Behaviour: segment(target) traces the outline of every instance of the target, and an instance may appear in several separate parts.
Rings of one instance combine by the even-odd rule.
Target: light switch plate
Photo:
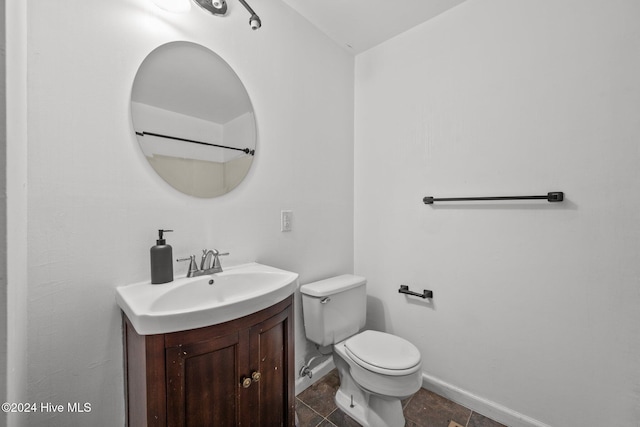
[[[282,210],[281,213],[281,231],[283,232],[287,232],[292,230],[292,211],[290,210]]]

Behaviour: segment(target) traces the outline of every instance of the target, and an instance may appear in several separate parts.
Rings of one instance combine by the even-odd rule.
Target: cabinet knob
[[[252,379],[251,378],[243,377],[241,384],[243,388],[248,388],[250,387],[252,383]]]
[[[256,382],[260,381],[261,377],[261,373],[256,371],[254,371],[251,376],[253,382]]]

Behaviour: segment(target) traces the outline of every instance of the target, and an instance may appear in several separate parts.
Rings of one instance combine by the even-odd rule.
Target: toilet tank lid
[[[327,296],[366,284],[366,280],[364,277],[348,274],[342,275],[306,284],[300,287],[300,291],[302,294],[314,297],[323,297]]]

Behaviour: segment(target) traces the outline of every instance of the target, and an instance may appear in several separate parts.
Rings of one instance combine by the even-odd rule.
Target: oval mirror
[[[183,193],[200,198],[211,198],[225,194],[237,186],[247,174],[255,154],[256,138],[256,127],[253,109],[247,91],[237,75],[225,61],[209,49],[191,42],[178,41],[162,45],[151,52],[142,63],[134,80],[131,98],[131,110],[133,125],[139,145],[152,168],[170,185]]]

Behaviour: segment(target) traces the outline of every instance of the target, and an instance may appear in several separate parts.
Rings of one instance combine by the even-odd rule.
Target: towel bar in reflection
[[[245,153],[253,156],[255,153],[255,149],[233,147],[211,143],[194,140],[172,136],[161,134],[143,131],[136,131],[136,135],[143,137],[147,135],[162,138],[175,140],[185,142],[202,145],[216,147],[226,149],[241,151]]]

